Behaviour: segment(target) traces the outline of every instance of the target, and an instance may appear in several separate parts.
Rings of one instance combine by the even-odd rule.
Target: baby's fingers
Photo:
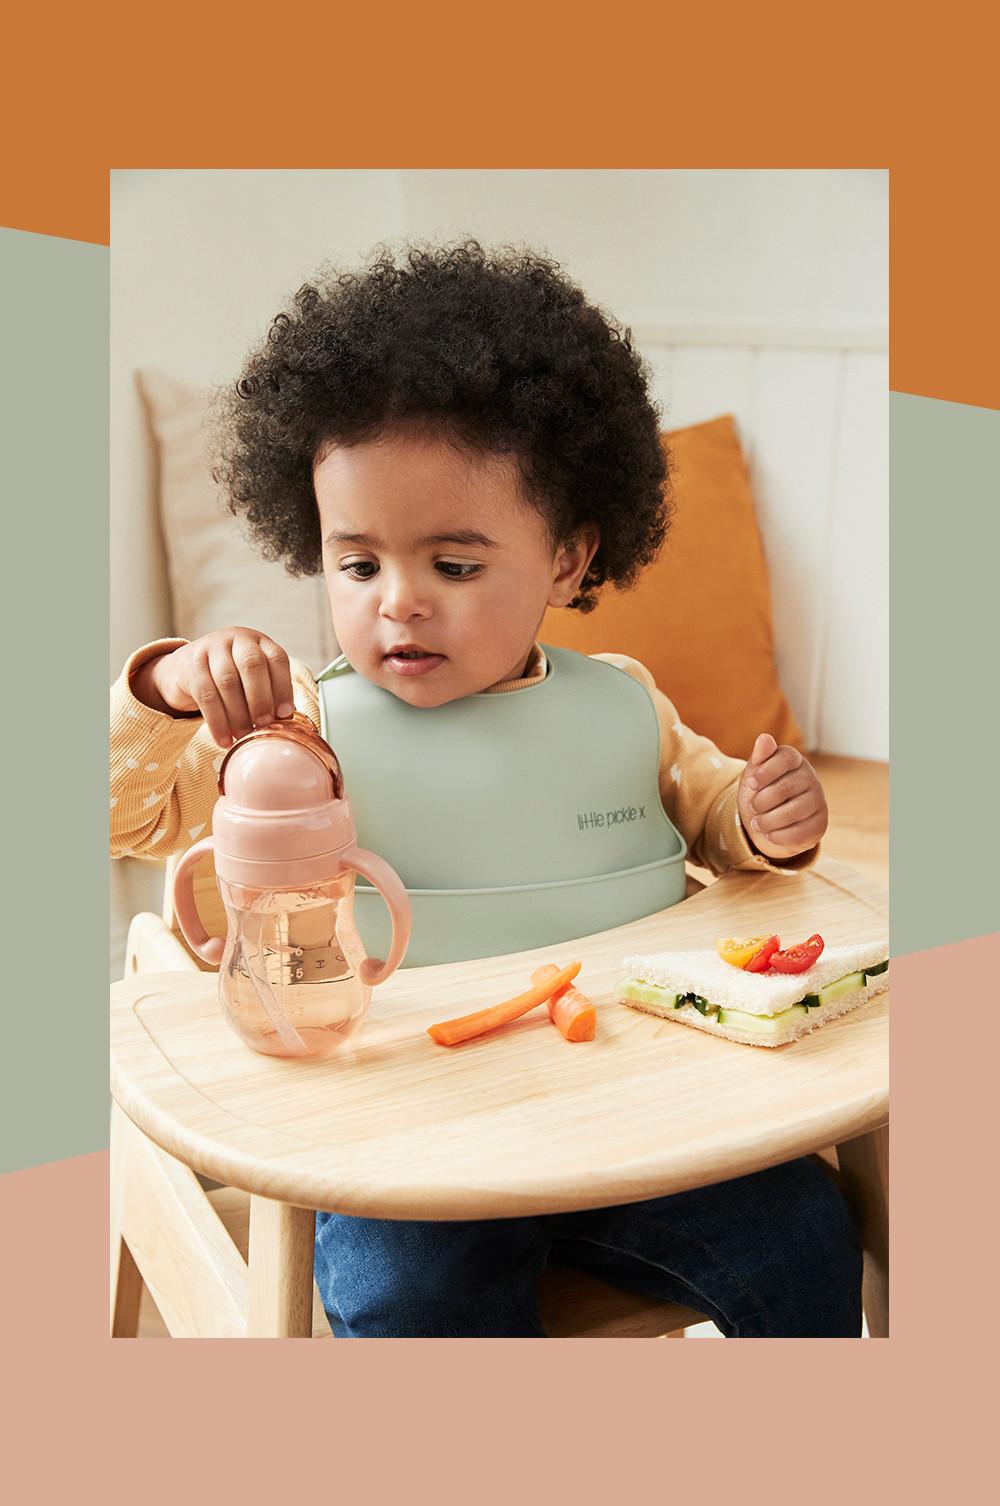
[[[224,746],[244,735],[252,729],[252,719],[239,666],[234,656],[233,647],[223,644],[211,649],[208,660],[214,696],[211,689],[206,691],[207,703],[202,705],[202,712],[217,743]]]
[[[237,737],[243,735],[254,727],[270,726],[275,717],[275,698],[272,686],[271,660],[263,645],[269,641],[256,634],[240,633],[233,638],[232,656],[239,675],[249,723],[240,730],[233,729]]]
[[[228,748],[233,739],[225,703],[206,660],[192,671],[187,680],[187,691],[199,711],[212,738],[219,747]]]
[[[772,811],[787,802],[815,787],[815,781],[810,767],[804,764],[772,782],[751,795],[751,807],[756,814]]]
[[[815,846],[822,836],[825,828],[823,819],[816,814],[805,820],[794,823],[760,835],[760,844],[770,853],[771,848],[783,849],[792,854],[797,854]]]
[[[780,745],[775,752],[761,763],[747,766],[745,773],[745,783],[750,791],[759,790],[770,785],[783,776],[799,768],[804,762],[801,752],[789,745]]]
[[[778,832],[810,819],[818,815],[819,805],[813,793],[809,792],[777,804],[768,811],[754,814],[751,820],[751,830],[765,834],[773,841]]]
[[[290,665],[287,652],[271,639],[261,636],[260,641],[260,649],[266,660],[269,673],[274,714],[280,718],[289,717],[294,709],[294,698]]]

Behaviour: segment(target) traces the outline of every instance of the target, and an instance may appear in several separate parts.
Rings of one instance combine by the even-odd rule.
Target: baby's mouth
[[[429,672],[445,662],[445,656],[428,651],[415,649],[402,649],[391,651],[384,656],[384,662],[399,675],[412,675]]]

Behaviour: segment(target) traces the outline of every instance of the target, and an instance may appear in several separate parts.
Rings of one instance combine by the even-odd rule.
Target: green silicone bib
[[[545,680],[517,691],[469,696],[435,708],[415,708],[357,674],[342,655],[319,675],[321,730],[340,760],[360,845],[390,862],[408,890],[413,910],[413,934],[404,967],[456,961],[552,945],[626,923],[676,903],[685,895],[685,843],[663,810],[658,791],[659,729],[648,691],[622,669],[571,651],[542,645],[549,665]],[[376,892],[359,881],[354,902],[358,926],[370,955],[385,956],[389,941],[388,915]]]

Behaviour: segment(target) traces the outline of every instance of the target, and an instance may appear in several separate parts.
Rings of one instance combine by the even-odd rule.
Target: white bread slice
[[[797,1003],[808,993],[818,993],[824,986],[863,968],[874,966],[888,958],[888,939],[885,935],[857,944],[826,947],[815,965],[800,974],[750,973],[724,962],[715,949],[691,950],[627,956],[623,961],[627,977],[658,986],[673,994],[695,992],[713,1004],[752,1014],[775,1015]]]
[[[619,1001],[637,1010],[687,1025],[738,1043],[769,1047],[781,1046],[796,1040],[827,1023],[857,1008],[888,989],[888,973],[871,979],[865,987],[810,1010],[804,1015],[793,1015],[786,1030],[778,1034],[763,1037],[752,1030],[743,1030],[727,1021],[725,1009],[721,1025],[715,1015],[703,1016],[689,1003],[677,1009],[668,1004],[661,1008],[651,1003],[627,999]]]

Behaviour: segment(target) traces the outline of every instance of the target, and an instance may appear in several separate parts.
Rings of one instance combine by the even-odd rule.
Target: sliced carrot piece
[[[596,1010],[592,1001],[571,984],[549,998],[547,1004],[550,1018],[566,1040],[573,1042],[593,1040],[596,1032]],[[532,973],[532,981],[537,984],[550,980],[558,971],[554,964],[547,964]]]
[[[582,962],[575,962],[561,970],[555,971],[551,979],[534,985],[531,989],[513,998],[480,1011],[430,1026],[427,1032],[437,1044],[452,1046],[488,1032],[523,1015],[571,982],[580,971]]]

